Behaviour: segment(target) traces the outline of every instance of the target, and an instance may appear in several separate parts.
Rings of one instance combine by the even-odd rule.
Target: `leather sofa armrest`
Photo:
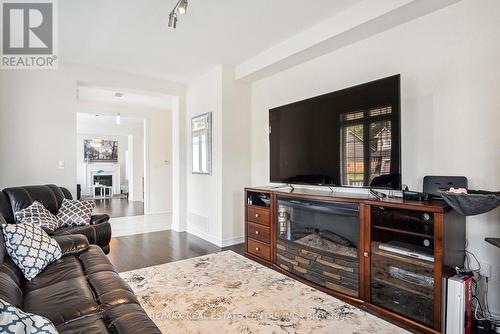
[[[89,243],[87,239],[84,235],[80,234],[74,234],[70,235],[59,235],[53,237],[58,243],[61,248],[63,257],[65,255],[76,254],[88,249],[89,247]]]
[[[96,215],[92,215],[91,218],[90,224],[93,225],[98,224],[100,223],[109,221],[110,218],[108,214],[100,214]]]

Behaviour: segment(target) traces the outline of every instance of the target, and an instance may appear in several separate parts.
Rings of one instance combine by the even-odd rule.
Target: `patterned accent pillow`
[[[21,223],[27,223],[38,224],[43,227],[51,231],[54,231],[60,227],[59,224],[58,218],[45,208],[43,204],[35,200],[31,205],[24,209],[20,210],[15,213],[15,219]]]
[[[61,258],[62,252],[59,244],[46,233],[39,225],[33,224],[8,224],[2,226],[6,249],[13,261],[22,272],[27,280],[31,280],[42,271],[51,263]]]
[[[96,205],[94,201],[83,201],[63,199],[61,207],[57,215],[61,227],[72,227],[89,225],[91,220],[92,212]]]
[[[12,334],[25,333],[57,334],[58,333],[54,325],[47,319],[41,316],[25,312],[6,302],[0,299],[0,333]]]

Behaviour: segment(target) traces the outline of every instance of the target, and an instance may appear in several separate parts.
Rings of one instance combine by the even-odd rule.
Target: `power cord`
[[[497,317],[492,315],[489,309],[488,296],[489,278],[481,275],[481,264],[475,254],[467,250],[468,246],[468,242],[466,239],[466,246],[464,264],[465,270],[473,275],[473,293],[472,304],[474,312],[474,316],[475,320],[480,321],[489,321],[497,326],[500,326],[500,319]],[[479,284],[484,281],[484,285],[482,297],[483,303],[481,303],[480,296],[480,288]],[[476,268],[472,269],[471,256],[477,265]]]

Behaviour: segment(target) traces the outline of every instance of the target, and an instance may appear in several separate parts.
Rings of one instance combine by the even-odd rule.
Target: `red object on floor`
[[[472,293],[473,279],[472,277],[468,277],[464,279],[465,297],[465,334],[471,334],[472,330]]]

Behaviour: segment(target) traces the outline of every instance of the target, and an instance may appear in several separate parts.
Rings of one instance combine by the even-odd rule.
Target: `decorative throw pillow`
[[[21,223],[30,223],[37,224],[51,231],[55,231],[59,226],[60,228],[58,218],[45,208],[43,204],[35,200],[31,205],[24,209],[20,210],[15,213],[15,219]]]
[[[27,333],[56,334],[58,333],[54,325],[47,319],[41,316],[25,312],[6,302],[0,299],[0,333],[12,334]]]
[[[6,249],[13,261],[22,272],[27,280],[31,280],[50,264],[58,259],[63,255],[60,247],[56,240],[51,238],[39,225],[31,224],[8,224],[2,226]]]
[[[89,225],[91,220],[92,212],[96,205],[94,201],[83,201],[63,199],[61,207],[57,215],[61,227],[71,227]]]

